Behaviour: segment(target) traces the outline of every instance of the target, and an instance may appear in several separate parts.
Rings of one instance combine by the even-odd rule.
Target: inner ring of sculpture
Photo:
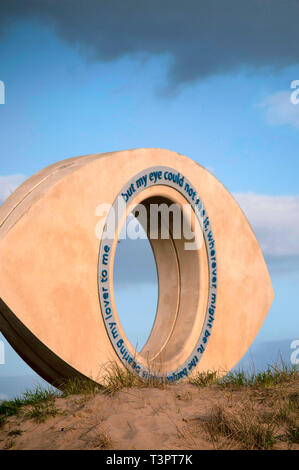
[[[101,242],[98,268],[99,294],[104,323],[112,344],[118,356],[125,366],[132,368],[142,377],[147,378],[149,374],[158,377],[165,376],[170,380],[177,380],[189,374],[199,361],[203,353],[212,329],[216,303],[216,256],[214,243],[208,243],[207,237],[209,232],[209,241],[213,238],[207,215],[201,199],[192,197],[192,186],[184,176],[164,167],[148,168],[131,179],[119,193],[107,217],[105,238]],[[158,302],[156,316],[150,335],[143,349],[138,353],[128,340],[119,320],[115,303],[113,287],[113,272],[115,253],[120,233],[129,214],[137,211],[140,222],[148,236],[155,258],[158,276]],[[154,172],[160,172],[161,178],[155,183],[150,184],[150,175]],[[146,190],[141,184],[138,189],[136,182],[145,176],[147,180]],[[184,227],[189,227],[194,235],[193,240],[186,236]],[[175,209],[180,210],[181,218],[179,228],[175,214]],[[116,225],[114,234],[107,229]],[[153,233],[153,215],[157,224]],[[209,228],[206,232],[204,223]],[[144,212],[140,218],[141,208]],[[214,276],[209,275],[214,270]],[[142,310],[140,316],[142,322]]]

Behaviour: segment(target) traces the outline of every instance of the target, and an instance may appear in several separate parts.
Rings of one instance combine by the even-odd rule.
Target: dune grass
[[[210,411],[208,421],[202,425],[207,432],[211,440],[216,443],[219,436],[222,436],[237,443],[243,449],[251,450],[249,449],[265,450],[272,449],[278,441],[285,442],[289,448],[294,444],[299,444],[299,407],[298,376],[292,376],[292,380],[290,383],[288,380],[271,383],[270,387],[268,379],[266,380],[267,388],[264,387],[264,381],[259,388],[254,384],[254,389],[245,390],[245,395],[238,397],[233,406],[228,406],[223,403],[213,407]]]
[[[242,369],[238,369],[227,374],[222,378],[221,375],[218,371],[209,371],[201,372],[189,378],[189,382],[200,387],[205,387],[211,385],[217,385],[226,388],[257,387],[269,387],[290,382],[298,375],[298,365],[289,366],[282,363],[281,364],[269,365],[264,371],[254,372],[247,372]]]
[[[45,419],[49,416],[53,416],[57,414],[59,410],[55,406],[55,399],[59,396],[59,392],[49,387],[45,389],[38,385],[33,391],[28,390],[23,393],[23,395],[12,400],[5,400],[0,403],[0,427],[4,425],[8,417],[24,412],[25,416],[27,417],[34,418],[38,421],[41,421]],[[26,412],[23,411],[26,407]]]
[[[275,364],[274,366],[269,365],[264,371],[246,373],[243,369],[228,373],[223,379],[218,383],[224,387],[232,387],[230,386],[239,387],[269,387],[277,385],[291,382],[298,374],[298,367],[294,365],[295,366],[289,366],[283,363],[279,364]]]
[[[131,371],[120,366],[116,363],[112,362],[105,366],[105,369],[103,375],[103,388],[107,394],[113,394],[125,388],[130,388],[134,387],[141,388],[154,388],[165,389],[168,383],[166,378],[158,378],[154,373],[150,373],[147,378],[142,378],[136,374]]]
[[[250,450],[250,449],[265,450],[272,449],[278,441],[285,442],[288,447],[299,442],[299,392],[298,387],[299,383],[298,366],[288,366],[284,364],[268,366],[265,371],[247,373],[243,370],[234,371],[221,378],[212,373],[199,374],[191,381],[196,385],[202,386],[207,382],[228,391],[232,398],[231,392],[239,391],[235,398],[234,404],[228,406],[224,403],[212,407],[209,413],[209,419],[202,426],[216,446],[220,436],[236,443],[240,448]]]
[[[195,375],[191,376],[188,380],[188,382],[199,387],[205,387],[210,385],[217,384],[219,380],[219,375],[217,371],[203,371],[205,372],[200,372]]]
[[[18,397],[12,400],[5,400],[0,403],[0,420],[6,417],[18,414],[22,407],[29,405],[35,405],[38,403],[50,401],[54,400],[55,398],[59,396],[59,392],[57,392],[50,388],[50,387],[45,389],[38,385],[34,390],[30,391],[29,390],[25,391],[21,397]]]
[[[56,407],[55,402],[55,400],[48,400],[46,401],[38,402],[28,406],[23,410],[23,414],[25,418],[32,419],[33,419],[38,422],[42,422],[46,420],[46,419],[50,417],[54,417],[59,414],[61,414],[61,413],[60,409]]]
[[[59,409],[55,407],[55,398],[65,398],[71,395],[82,395],[87,396],[101,392],[109,394],[113,394],[125,388],[139,387],[137,388],[154,387],[165,388],[166,384],[164,380],[160,380],[151,375],[146,381],[127,369],[125,369],[117,364],[112,362],[106,365],[102,386],[87,377],[85,378],[74,377],[55,384],[60,390],[49,387],[45,389],[38,385],[35,389],[25,391],[22,395],[12,400],[5,400],[0,403],[0,427],[5,423],[6,419],[10,416],[16,415],[22,412],[26,417],[40,421],[50,416],[54,416],[60,413]]]
[[[61,390],[61,397],[66,397],[72,395],[87,395],[94,394],[102,390],[103,387],[89,378],[71,377],[56,385]]]
[[[223,406],[217,406],[213,408],[210,413],[210,420],[203,425],[209,435],[211,440],[215,442],[220,434],[228,439],[233,440],[242,448],[246,450],[250,450],[254,449],[259,450],[267,450],[272,448],[276,441],[275,433],[276,429],[275,423],[272,421],[264,422],[258,414],[247,404],[242,404],[236,413],[224,408]]]
[[[242,449],[270,449],[274,447],[277,440],[286,442],[289,446],[299,443],[299,428],[298,424],[299,408],[298,373],[298,366],[287,366],[282,364],[267,367],[265,371],[249,373],[242,370],[233,371],[222,377],[216,371],[208,371],[199,373],[189,378],[188,382],[200,388],[214,386],[230,393],[238,389],[241,394],[238,399],[237,405],[231,408],[222,404],[212,407],[207,421],[201,425],[211,441],[217,443],[220,437],[236,443]],[[40,386],[31,391],[26,391],[23,395],[12,400],[6,400],[0,403],[0,427],[5,424],[7,418],[13,415],[21,414],[26,418],[41,422],[62,412],[56,406],[56,398],[65,398],[71,395],[83,395],[87,399],[98,392],[112,395],[124,389],[135,387],[140,388],[156,387],[163,390],[170,385],[163,379],[157,379],[154,375],[150,375],[146,380],[115,363],[108,363],[105,369],[101,385],[87,378],[70,378],[59,384],[60,391],[50,387],[45,389]],[[103,448],[109,447],[110,443],[106,439],[98,445]]]

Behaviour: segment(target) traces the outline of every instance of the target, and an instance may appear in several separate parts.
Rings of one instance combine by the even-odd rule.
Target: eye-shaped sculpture
[[[273,300],[272,285],[262,253],[251,227],[235,200],[226,189],[210,172],[186,157],[168,150],[154,149],[132,150],[74,158],[51,165],[30,178],[12,194],[0,209],[0,330],[23,359],[45,379],[56,384],[69,377],[85,376],[101,383],[106,365],[114,361],[145,378],[150,374],[166,377],[168,381],[175,381],[204,370],[228,371],[240,360],[254,339],[262,324]],[[142,351],[136,352],[128,340],[118,318],[113,291],[113,262],[119,234],[128,214],[142,206],[146,211],[142,223],[149,234],[158,272],[159,294],[156,318],[150,335]],[[175,227],[173,215],[166,236],[161,235],[165,222],[163,214],[158,219],[157,236],[150,235],[151,209],[162,204],[167,208],[179,207],[184,218]],[[194,239],[189,239],[183,231],[176,237],[174,231],[188,220]]]

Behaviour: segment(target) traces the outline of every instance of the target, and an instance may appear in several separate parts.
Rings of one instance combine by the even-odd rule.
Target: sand
[[[153,388],[140,389],[136,388],[122,390],[111,396],[101,392],[94,395],[75,395],[55,399],[55,405],[59,412],[55,417],[49,417],[43,422],[38,422],[22,413],[16,416],[11,416],[0,430],[0,448],[5,449],[124,449],[130,450],[175,449],[219,449],[240,448],[240,444],[224,437],[217,436],[213,440],[205,430],[205,424],[209,421],[212,408],[220,404],[229,410],[237,408],[238,404],[248,398],[248,392],[235,390],[234,392],[215,386],[200,388],[190,384],[180,384],[171,386],[164,390]],[[287,444],[281,442],[277,448],[287,448]],[[299,445],[294,444],[293,448],[299,449]]]

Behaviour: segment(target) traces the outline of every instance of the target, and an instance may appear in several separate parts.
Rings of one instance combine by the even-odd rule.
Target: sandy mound
[[[28,406],[18,415],[9,417],[0,429],[0,448],[5,449],[149,449],[207,449],[244,448],[244,441],[233,439],[233,426],[237,426],[239,422],[234,422],[234,416],[244,421],[243,426],[247,427],[250,434],[250,419],[263,417],[262,429],[274,423],[275,392],[241,389],[237,390],[225,389],[215,385],[202,388],[190,384],[170,385],[167,389],[147,388],[137,388],[125,389],[113,395],[108,395],[102,392],[86,395],[74,395],[63,398],[57,398],[49,405],[50,415],[45,417],[43,422],[38,421]],[[299,450],[299,445],[282,438],[274,443],[274,448],[285,449],[289,447]],[[228,433],[226,427],[222,429],[220,420],[225,418],[232,420],[231,429]],[[298,392],[289,389],[287,394],[298,400]],[[276,422],[276,436],[282,423]],[[255,445],[248,444],[247,447],[258,448],[258,439]],[[283,401],[286,395],[282,395],[279,388],[279,393]],[[228,413],[226,417],[222,414]],[[284,432],[280,429],[280,434]]]

